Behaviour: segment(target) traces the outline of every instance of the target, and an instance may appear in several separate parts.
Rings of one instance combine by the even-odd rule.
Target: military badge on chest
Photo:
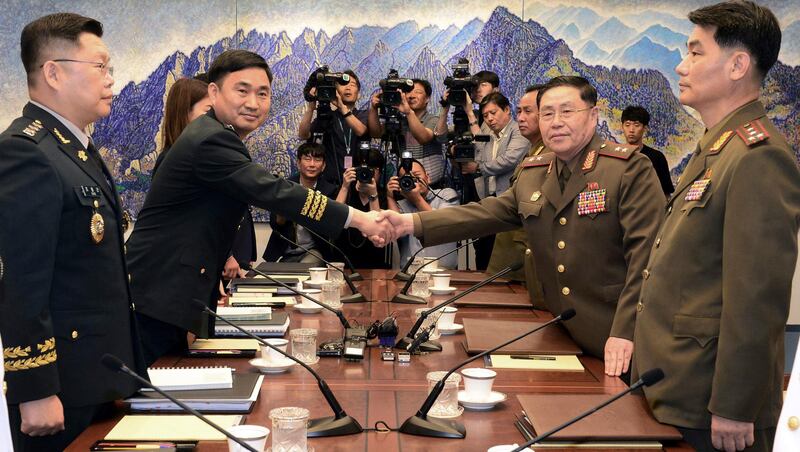
[[[709,187],[711,182],[711,178],[712,170],[709,168],[701,179],[694,181],[687,192],[685,196],[685,201],[699,201],[704,195],[707,191]]]
[[[92,216],[91,214],[89,225],[89,230],[92,241],[96,244],[100,244],[104,238],[105,228],[105,221],[99,211],[101,197],[102,193],[99,187],[95,186],[80,186],[80,195],[85,199],[91,199]]]
[[[607,211],[606,200],[606,189],[599,188],[599,184],[596,182],[589,182],[585,191],[578,194],[578,215],[581,216],[590,215],[605,212]]]

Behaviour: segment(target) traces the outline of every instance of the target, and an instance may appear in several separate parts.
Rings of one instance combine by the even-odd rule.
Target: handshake
[[[389,210],[373,211],[365,212],[354,209],[351,209],[353,214],[351,218],[350,227],[355,227],[377,247],[382,247],[405,235],[413,234],[414,230],[413,218],[411,214],[401,214],[397,212]]]

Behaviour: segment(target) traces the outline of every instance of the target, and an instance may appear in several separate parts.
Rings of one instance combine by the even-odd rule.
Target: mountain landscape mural
[[[272,108],[267,122],[247,138],[246,143],[254,159],[275,174],[287,176],[294,170],[294,151],[300,142],[295,133],[304,108],[302,88],[310,72],[323,63],[338,71],[353,69],[362,80],[360,107],[364,108],[371,94],[392,67],[399,70],[402,76],[425,78],[434,86],[430,108],[438,111],[444,78],[452,72],[450,66],[463,56],[469,59],[472,72],[487,69],[499,73],[502,91],[515,103],[529,84],[545,82],[555,75],[580,75],[589,79],[599,91],[600,123],[598,130],[607,139],[620,140],[619,121],[622,109],[635,103],[648,109],[652,117],[647,143],[663,151],[677,177],[704,130],[692,113],[680,105],[677,96],[677,77],[673,70],[682,58],[691,24],[681,16],[658,10],[611,15],[599,8],[569,5],[532,3],[518,13],[499,5],[487,17],[471,19],[462,26],[420,25],[416,20],[401,20],[392,25],[344,26],[335,30],[307,27],[292,38],[287,31],[263,32],[256,24],[251,28],[239,27],[219,40],[198,44],[194,49],[165,54],[159,65],[142,80],[126,82],[115,97],[110,116],[94,124],[93,139],[116,176],[124,205],[135,218],[149,188],[151,171],[160,148],[163,107],[168,90],[177,79],[206,71],[214,58],[227,49],[242,48],[257,52],[268,61],[274,72]],[[770,73],[762,93],[770,116],[798,151],[800,143],[800,118],[798,114],[800,41],[789,42],[785,37],[781,60]],[[799,22],[784,23],[787,35],[800,36]]]

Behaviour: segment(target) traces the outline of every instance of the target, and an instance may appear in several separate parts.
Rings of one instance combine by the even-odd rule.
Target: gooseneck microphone
[[[287,284],[249,265],[243,264],[241,267],[245,270],[249,270],[288,290],[293,293],[302,297],[320,306],[336,315],[345,329],[351,328],[351,326],[343,314],[342,310],[333,308],[326,303],[320,301],[306,294],[301,292]],[[200,303],[204,307],[208,307],[204,304]]]
[[[190,413],[238,444],[245,449],[252,452],[258,452],[256,449],[234,436],[222,427],[215,423],[199,412],[185,404],[157,386],[153,385],[150,381],[144,378],[134,371],[127,367],[123,361],[116,356],[106,353],[101,358],[101,363],[110,370],[126,374],[136,380],[142,385],[151,389],[166,398],[186,412]]]
[[[423,247],[418,250],[412,254],[403,267],[394,277],[395,280],[406,281],[410,278],[410,274],[407,273],[416,256],[426,248]]]
[[[398,294],[394,296],[391,302],[395,303],[410,304],[427,304],[426,300],[420,297],[407,294],[416,276],[424,267],[445,257],[475,242],[475,240],[468,240],[468,241],[452,250],[445,253],[428,262],[425,263],[416,270],[409,278],[404,286]]]
[[[467,359],[449,370],[441,380],[437,382],[415,415],[407,419],[399,429],[398,432],[414,435],[435,437],[454,438],[462,439],[467,435],[464,425],[455,421],[431,418],[427,418],[429,411],[444,388],[445,383],[451,374],[463,366],[499,349],[551,325],[571,319],[576,314],[574,309],[569,308],[553,319],[501,344]]]
[[[277,234],[279,237],[304,251],[317,257],[330,267],[343,274],[342,275],[344,280],[352,293],[352,295],[346,296],[340,299],[342,303],[351,303],[366,302],[368,301],[364,295],[360,293],[353,283],[350,277],[341,269],[332,265],[329,261],[325,260],[319,253],[315,253],[303,246],[289,239],[275,229],[273,233]]]
[[[664,372],[659,368],[655,368],[645,372],[641,375],[640,379],[628,388],[600,404],[571,419],[547,432],[537,436],[529,441],[513,450],[512,452],[518,452],[551,436],[556,433],[603,408],[613,402],[643,386],[650,386],[658,382],[664,378]]]
[[[317,238],[321,240],[332,248],[336,250],[342,257],[346,265],[351,272],[349,276],[352,281],[360,281],[364,280],[363,276],[358,273],[355,269],[352,263],[345,253],[341,249],[335,245],[329,240],[322,236],[318,233],[308,228],[304,228],[309,232]]]
[[[360,433],[364,430],[357,421],[346,413],[337,400],[327,384],[310,366],[231,321],[213,311],[201,301],[196,299],[195,303],[202,308],[205,313],[214,317],[235,328],[247,336],[257,341],[262,345],[274,350],[303,367],[316,379],[320,390],[335,416],[331,417],[311,419],[308,424],[308,437],[315,437],[338,436]]]
[[[493,275],[481,281],[462,292],[427,310],[422,313],[406,336],[400,339],[395,346],[397,348],[406,349],[410,343],[414,341],[417,333],[426,320],[432,313],[453,303],[459,299],[473,292],[510,272],[516,271],[524,265],[521,261],[501,270]],[[421,349],[425,351],[441,351],[441,345],[436,342],[427,342],[421,345]]]

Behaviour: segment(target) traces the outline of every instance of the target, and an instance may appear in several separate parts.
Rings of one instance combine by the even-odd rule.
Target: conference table
[[[580,356],[585,372],[562,372],[498,369],[493,389],[507,394],[508,399],[489,411],[465,411],[457,420],[465,425],[466,439],[442,439],[401,434],[395,431],[381,432],[375,430],[376,423],[382,421],[391,428],[396,428],[417,411],[428,394],[426,375],[429,371],[448,370],[469,357],[463,345],[463,332],[441,337],[442,351],[413,356],[410,363],[382,361],[380,347],[369,346],[364,360],[355,362],[333,357],[323,357],[313,367],[327,382],[345,411],[368,430],[361,434],[324,438],[310,438],[309,443],[317,452],[338,451],[485,451],[493,445],[520,443],[525,441],[514,425],[515,417],[522,409],[515,395],[540,393],[615,394],[627,387],[619,378],[605,376],[602,361],[592,357]],[[330,416],[331,412],[313,377],[299,366],[293,366],[287,373],[265,375],[259,397],[251,413],[246,415],[244,423],[272,427],[267,415],[272,408],[287,406],[299,406],[309,409],[311,418]],[[343,310],[350,323],[368,325],[391,314],[397,317],[400,335],[404,335],[415,322],[415,309],[426,305],[389,303],[404,283],[391,280],[395,272],[390,270],[362,270],[365,280],[356,282],[356,287],[372,301],[365,303],[345,304]],[[455,322],[460,323],[466,318],[509,320],[531,319],[545,321],[553,317],[548,311],[502,307],[459,307]],[[290,311],[290,328],[313,328],[318,330],[318,342],[343,337],[342,325],[332,313],[303,314],[288,307]],[[240,372],[259,372],[244,358],[198,358],[169,355],[159,360],[154,367],[228,365]],[[124,404],[118,403],[118,411],[113,417],[94,423],[69,446],[68,451],[86,451],[95,441],[104,437],[125,413]],[[506,295],[528,293],[521,285],[498,280],[477,290],[488,298],[501,299]],[[484,274],[452,271],[457,293],[483,278]],[[198,451],[228,451],[227,442],[205,441],[198,444]],[[694,450],[684,442],[664,443],[664,450],[674,451]],[[446,300],[449,296],[431,296],[427,307]],[[479,358],[465,367],[483,367],[484,361]]]

